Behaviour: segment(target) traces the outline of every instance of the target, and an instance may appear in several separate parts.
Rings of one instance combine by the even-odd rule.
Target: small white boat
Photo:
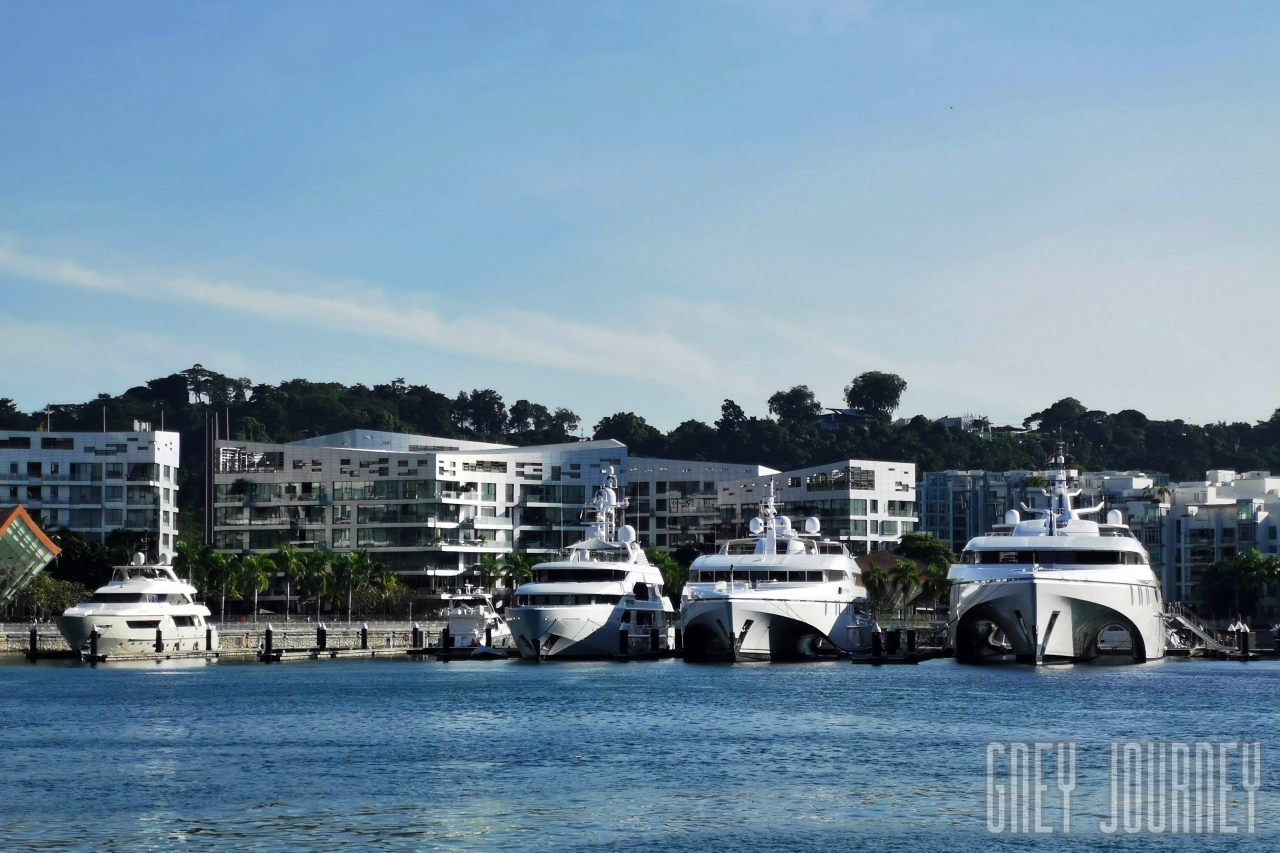
[[[455,649],[508,648],[511,644],[512,634],[504,619],[495,609],[491,595],[474,590],[469,586],[463,591],[441,596],[447,602],[444,614],[447,624],[451,647]]]
[[[218,649],[218,631],[209,624],[210,609],[195,601],[197,594],[195,587],[178,578],[169,564],[147,565],[143,554],[136,554],[132,565],[115,567],[111,581],[94,592],[90,600],[67,609],[57,620],[58,628],[72,650],[87,652],[91,649],[91,635],[97,631],[96,653],[106,657],[140,657],[166,652],[201,651],[209,641],[213,649]]]

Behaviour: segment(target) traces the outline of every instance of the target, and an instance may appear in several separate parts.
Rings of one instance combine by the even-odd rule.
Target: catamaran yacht
[[[971,539],[948,575],[952,583],[949,634],[958,661],[1011,658],[1026,663],[1091,659],[1098,654],[1100,634],[1115,625],[1128,632],[1132,657],[1136,662],[1165,656],[1166,636],[1160,584],[1149,564],[1148,553],[1130,531],[1118,509],[1110,511],[1104,524],[1084,518],[1102,507],[1073,508],[1072,499],[1081,493],[1067,489],[1064,455],[1060,449],[1055,461],[1057,468],[1045,493],[1050,498],[1048,510],[1022,508],[1038,517],[1025,520],[1013,509],[991,534]]]
[[[95,629],[98,633],[97,654],[107,656],[140,656],[157,653],[157,635],[163,651],[197,651],[205,648],[207,628],[212,631],[212,648],[218,648],[217,630],[208,625],[209,608],[195,602],[197,589],[177,577],[170,565],[146,565],[143,554],[135,554],[132,564],[114,568],[111,582],[94,592],[90,600],[67,609],[57,620],[58,628],[72,650],[87,650],[90,646],[90,635]]]
[[[455,593],[442,595],[446,605],[444,615],[455,648],[505,648],[510,646],[512,638],[511,632],[502,616],[497,613],[490,594],[473,590],[469,585],[465,590]]]
[[[569,547],[559,560],[535,565],[533,580],[518,587],[506,618],[520,653],[525,659],[612,657],[668,650],[675,621],[674,607],[664,593],[664,581],[659,570],[648,561],[630,525],[617,526],[615,513],[627,504],[618,501],[615,469],[607,468],[604,483],[595,493],[593,503],[595,516],[586,539]]]
[[[685,660],[721,659],[738,661],[812,657],[861,650],[870,645],[871,626],[865,613],[866,592],[856,563],[841,542],[815,540],[821,526],[816,518],[805,519],[805,533],[796,533],[788,517],[777,514],[772,484],[749,528],[752,538],[729,541],[715,554],[695,559],[682,595],[681,622]]]

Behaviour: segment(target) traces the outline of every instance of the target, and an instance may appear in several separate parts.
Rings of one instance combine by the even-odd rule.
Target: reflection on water
[[[911,850],[1022,849],[1026,840],[988,838],[983,829],[983,746],[995,738],[1080,738],[1082,772],[1080,818],[1106,810],[1103,762],[1108,738],[1255,737],[1268,741],[1280,717],[1280,665],[1177,661],[1125,667],[966,667],[942,660],[915,667],[857,667],[843,664],[711,666],[659,663],[533,665],[516,662],[325,661],[279,665],[225,664],[187,668],[20,664],[0,666],[0,772],[4,849],[260,851],[364,850],[705,850],[888,849]],[[1261,838],[1220,845],[1222,850],[1275,842],[1276,798],[1263,786]],[[1090,830],[1042,842],[1046,849],[1095,849],[1102,839]],[[1167,849],[1216,849],[1217,839],[1161,840]],[[1109,841],[1141,849],[1150,838]]]

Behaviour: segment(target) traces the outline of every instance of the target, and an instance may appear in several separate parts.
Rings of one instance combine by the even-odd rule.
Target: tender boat
[[[1049,489],[1042,492],[1050,498],[1048,510],[1022,508],[1038,517],[1024,521],[1017,510],[1010,510],[992,534],[971,539],[948,575],[952,583],[949,639],[959,661],[1011,659],[1036,664],[1050,660],[1075,661],[1096,658],[1101,644],[1110,649],[1127,648],[1135,662],[1164,657],[1166,632],[1160,584],[1149,563],[1149,555],[1114,509],[1102,524],[1083,517],[1099,511],[1101,506],[1079,509],[1071,505],[1080,490],[1068,491],[1064,457],[1060,448]],[[1115,625],[1129,635],[1127,646],[1115,632]]]
[[[506,648],[511,645],[512,635],[507,623],[494,607],[491,595],[473,590],[469,585],[464,591],[441,595],[446,604],[443,615],[446,621],[452,647],[456,649]]]
[[[604,471],[605,483],[596,491],[592,506],[596,515],[587,539],[570,546],[560,559],[535,565],[533,580],[517,587],[507,617],[518,650],[525,659],[599,658],[657,653],[669,650],[675,622],[674,608],[664,593],[664,581],[659,570],[648,561],[631,526],[616,524],[615,512],[627,504],[618,502],[615,470],[611,467]]]
[[[763,660],[807,658],[862,651],[870,647],[872,626],[865,614],[867,593],[857,565],[842,543],[815,539],[821,528],[817,518],[806,519],[804,535],[795,531],[788,517],[777,514],[772,484],[749,528],[752,538],[728,541],[716,554],[695,559],[682,595],[681,622],[685,660]]]
[[[143,554],[136,554],[131,565],[115,567],[111,581],[94,592],[90,600],[67,609],[56,621],[60,631],[72,650],[89,651],[92,632],[97,631],[96,653],[108,657],[139,657],[163,652],[204,650],[208,639],[213,649],[218,649],[217,630],[209,624],[210,611],[205,605],[196,603],[197,588],[178,578],[170,565],[146,565]]]

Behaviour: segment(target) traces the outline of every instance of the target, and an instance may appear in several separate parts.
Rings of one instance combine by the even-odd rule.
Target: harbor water
[[[1275,849],[1280,812],[1270,767],[1258,797],[1256,837],[1102,836],[1096,826],[1108,808],[1106,761],[1109,739],[1260,739],[1270,751],[1280,724],[1280,662],[1163,661],[1144,665],[964,666],[942,659],[917,666],[785,665],[696,665],[679,662],[549,664],[356,660],[289,664],[87,665],[59,661],[0,664],[0,812],[3,850],[82,851],[574,850],[597,851],[881,850],[1126,849],[1201,850]],[[1079,782],[1072,835],[1034,838],[991,835],[984,821],[984,750],[989,740],[1060,739],[1079,742]]]

